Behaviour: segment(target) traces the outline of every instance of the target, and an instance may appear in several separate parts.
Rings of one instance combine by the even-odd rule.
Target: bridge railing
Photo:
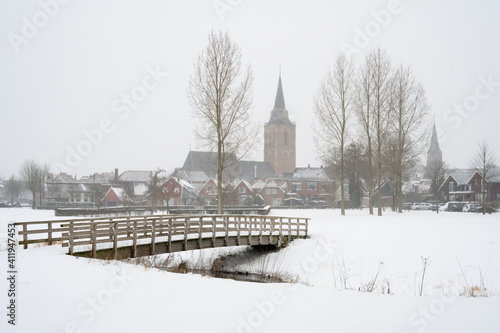
[[[306,237],[308,232],[308,218],[283,217],[254,215],[225,215],[160,215],[98,218],[29,222],[20,222],[15,224],[22,228],[18,233],[23,237],[18,243],[26,248],[31,244],[44,243],[50,244],[59,243],[68,248],[69,254],[73,254],[80,249],[86,248],[91,250],[91,257],[96,257],[96,251],[103,248],[113,249],[116,258],[117,249],[123,246],[132,246],[135,257],[138,244],[150,244],[151,254],[155,253],[155,243],[160,242],[167,242],[167,252],[171,252],[172,241],[184,241],[183,249],[186,251],[188,240],[198,239],[198,248],[202,248],[203,239],[211,239],[213,248],[216,246],[216,238],[223,237],[225,247],[229,244],[229,237],[236,237],[236,245],[245,244],[269,244],[263,240],[278,236],[280,243],[285,235],[288,240],[301,237]],[[242,242],[242,237],[247,237],[248,242]]]

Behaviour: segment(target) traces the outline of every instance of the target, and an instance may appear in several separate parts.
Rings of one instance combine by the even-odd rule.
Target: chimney
[[[257,179],[257,165],[255,165],[254,168],[254,179]]]
[[[115,181],[118,180],[118,168],[115,168],[115,180],[114,178]]]

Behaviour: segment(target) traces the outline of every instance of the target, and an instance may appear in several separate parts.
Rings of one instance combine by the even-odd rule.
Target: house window
[[[284,146],[287,146],[288,144],[288,133],[286,130],[284,133]]]
[[[246,193],[246,189],[245,186],[240,186],[239,189],[239,193],[242,194]]]
[[[174,188],[174,193],[179,193],[180,191],[181,190],[177,187]]]
[[[272,189],[272,194],[275,195],[277,194],[277,189],[273,188],[275,189]]]
[[[271,194],[271,189],[266,189],[266,194],[269,194],[267,195]]]
[[[293,183],[292,186],[292,192],[294,192],[302,190],[302,186],[301,185],[303,184],[299,183]]]
[[[453,192],[454,190],[454,184],[452,180],[449,184],[449,192]]]
[[[316,190],[316,183],[308,183],[308,190],[314,190],[312,191]]]

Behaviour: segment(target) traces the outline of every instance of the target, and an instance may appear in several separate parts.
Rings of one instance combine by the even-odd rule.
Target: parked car
[[[414,203],[411,208],[413,210],[428,210],[430,209],[432,205],[429,203]]]
[[[485,212],[489,214],[497,212],[495,211],[497,210],[489,205],[485,205]],[[475,209],[470,212],[473,212],[482,213],[483,211],[483,205],[478,204],[478,205],[473,208]]]
[[[445,203],[440,203],[436,204],[431,204],[431,208],[430,206],[429,210],[434,211],[436,211],[441,208],[444,204]]]
[[[402,210],[410,210],[413,208],[411,208],[413,204],[414,203],[408,202],[406,203],[404,203],[402,208],[404,209]]]
[[[462,211],[465,212],[475,212],[478,206],[481,206],[477,203],[473,202],[469,203],[466,203],[463,208]]]
[[[440,208],[440,211],[459,212],[462,212],[463,208],[466,203],[467,202],[463,202],[451,201],[452,202],[448,202]]]

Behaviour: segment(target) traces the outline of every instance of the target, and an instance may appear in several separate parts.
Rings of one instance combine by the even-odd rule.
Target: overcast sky
[[[410,65],[425,89],[438,130],[444,159],[453,167],[467,167],[478,142],[486,139],[500,159],[500,1],[422,1],[412,0],[390,1],[264,1],[252,0],[146,1],[106,1],[28,0],[20,1],[0,0],[0,178],[15,173],[26,158],[49,163],[54,171],[65,171],[79,176],[111,170],[150,170],[160,167],[167,170],[182,166],[189,149],[196,150],[194,123],[186,96],[186,90],[195,58],[206,45],[208,33],[214,29],[226,30],[242,50],[244,61],[252,66],[255,79],[254,108],[255,120],[263,125],[268,119],[274,103],[280,65],[286,106],[297,127],[297,166],[317,166],[321,164],[315,155],[311,127],[313,120],[313,98],[320,82],[342,48],[348,48],[358,62],[364,54],[377,47],[384,49],[396,65],[402,63]],[[255,153],[254,159],[263,160],[261,149]]]

